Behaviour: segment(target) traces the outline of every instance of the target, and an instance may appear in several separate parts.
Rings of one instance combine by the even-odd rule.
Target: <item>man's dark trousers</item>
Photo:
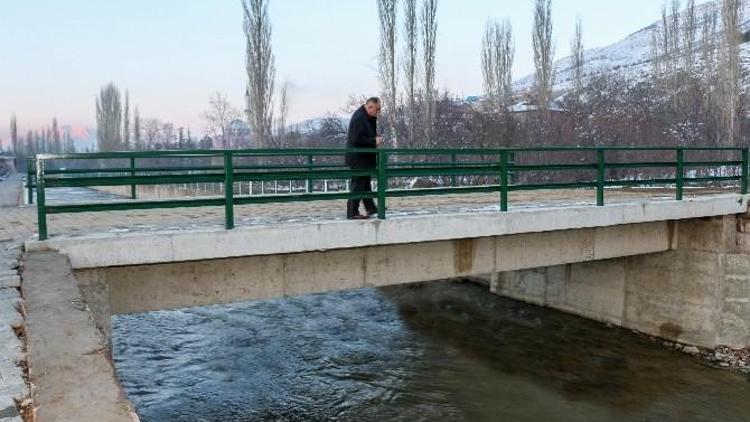
[[[372,193],[371,176],[354,176],[351,180],[351,188],[350,186],[351,193]],[[350,218],[359,214],[359,209],[360,199],[349,199],[347,205],[347,217]],[[368,214],[373,214],[378,213],[373,198],[365,198],[361,199]]]

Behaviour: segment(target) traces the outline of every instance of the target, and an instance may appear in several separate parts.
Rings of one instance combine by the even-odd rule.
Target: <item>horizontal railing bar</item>
[[[737,181],[743,178],[740,176],[716,176],[712,177],[701,177],[685,178],[683,182],[694,182],[692,183],[701,182],[710,182],[714,181],[718,182],[725,181]]]
[[[54,205],[46,205],[47,214],[72,213],[129,210],[150,209],[193,207],[216,206],[220,206],[224,204],[224,199],[220,197],[211,197],[209,198],[187,199],[152,201],[122,202],[115,202],[80,204]]]
[[[144,209],[219,206],[224,204],[224,198],[216,196],[205,198],[150,201],[124,202],[111,202],[87,204],[47,205],[47,214],[117,211]],[[377,195],[373,193],[365,194],[351,194],[347,192],[342,193],[297,194],[285,195],[234,196],[235,205],[241,205],[303,201],[315,201],[339,199],[355,199],[372,198]]]
[[[328,155],[342,155],[348,153],[373,153],[373,149],[317,148],[310,149],[254,149],[232,150],[183,150],[149,151],[125,151],[98,153],[40,154],[33,158],[48,160],[77,159],[110,159],[133,158],[184,158],[207,157],[222,157],[227,151],[236,157],[255,156]],[[626,146],[618,147],[513,147],[482,149],[472,148],[458,148],[450,149],[446,148],[430,149],[396,149],[382,148],[376,150],[388,154],[411,155],[446,155],[450,154],[471,155],[493,155],[505,152],[513,152],[517,153],[528,152],[588,151],[625,151],[629,152],[646,151],[734,151],[741,152],[743,148],[733,147],[699,146],[678,148],[666,146],[642,147]]]
[[[239,205],[265,204],[270,203],[303,202],[317,201],[336,200],[357,199],[374,198],[378,195],[376,193],[358,194],[352,194],[348,192],[328,192],[324,193],[312,193],[290,194],[270,195],[234,196],[234,203]]]
[[[45,170],[45,174],[62,174],[95,173],[130,173],[134,172],[138,173],[149,172],[174,172],[197,171],[221,171],[223,175],[224,166],[203,166],[201,167],[147,167],[125,168],[97,169],[77,169],[55,170]],[[297,168],[331,168],[338,167],[343,168],[348,166],[341,164],[315,164],[311,165],[301,164],[291,164],[289,165],[244,166],[236,165],[232,169],[239,170],[251,170]]]
[[[109,186],[136,185],[150,185],[190,183],[215,183],[223,181],[223,174],[199,174],[195,175],[175,175],[133,176],[113,177],[114,176],[100,177],[66,178],[45,178],[45,183],[46,187],[86,187]]]
[[[46,175],[102,173],[104,174],[119,173],[170,172],[203,171],[223,171],[223,166],[198,166],[194,167],[147,167],[125,168],[45,170]],[[388,168],[421,167],[434,166],[464,168],[475,166],[500,165],[491,161],[484,162],[405,162],[389,163]],[[282,164],[247,166],[238,165],[232,167],[236,170],[256,170],[305,168],[309,169],[350,168],[344,164],[305,164],[298,163],[286,165]],[[510,166],[508,170],[515,171],[590,169],[596,169],[597,164],[561,164],[515,165]],[[650,162],[618,163],[606,162],[606,168],[648,168],[675,167],[676,162]],[[697,162],[685,162],[684,167],[703,167],[738,166],[742,165],[742,161],[699,161]]]

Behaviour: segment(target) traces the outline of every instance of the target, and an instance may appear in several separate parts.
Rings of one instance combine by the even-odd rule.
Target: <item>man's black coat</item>
[[[364,106],[362,106],[354,112],[349,123],[348,133],[347,148],[367,148],[376,149],[377,124],[377,118],[369,116],[366,111]],[[373,153],[346,153],[346,164],[355,169],[371,169],[376,167],[377,161],[377,154]]]

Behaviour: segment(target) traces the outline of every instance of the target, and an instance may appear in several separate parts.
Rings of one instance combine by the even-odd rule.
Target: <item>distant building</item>
[[[228,143],[230,148],[247,148],[251,147],[251,136],[252,130],[248,123],[240,119],[235,119],[229,123],[227,130]]]

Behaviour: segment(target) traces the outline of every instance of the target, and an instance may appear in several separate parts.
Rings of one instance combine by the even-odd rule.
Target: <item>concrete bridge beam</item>
[[[444,279],[563,264],[666,251],[671,247],[673,224],[665,222],[630,225],[434,242],[393,245],[290,254],[266,255],[237,258],[76,270],[76,277],[86,300],[104,331],[108,331],[110,315],[197,306],[368,287]]]

